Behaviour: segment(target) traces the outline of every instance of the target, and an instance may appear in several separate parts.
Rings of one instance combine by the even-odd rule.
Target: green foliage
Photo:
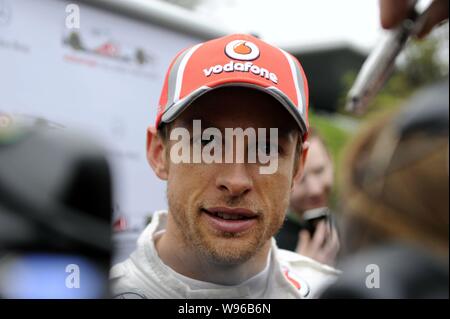
[[[426,41],[414,41],[408,44],[402,56],[402,60],[384,87],[374,99],[368,109],[368,111],[363,117],[349,114],[344,110],[347,94],[357,75],[355,72],[350,72],[344,75],[342,79],[344,88],[339,101],[340,108],[338,110],[338,114],[325,116],[318,114],[310,113],[310,122],[312,127],[316,128],[327,144],[332,155],[336,167],[335,172],[336,181],[339,177],[339,167],[346,144],[351,141],[352,135],[356,132],[356,128],[359,124],[389,111],[392,111],[404,104],[409,97],[417,90],[441,79],[448,74],[448,64],[444,64],[437,58],[438,48],[438,40],[429,37]],[[334,207],[338,192],[337,185],[335,185],[331,199],[330,207]],[[340,121],[344,118],[348,119],[345,121]],[[346,125],[346,123],[354,123],[351,125]]]
[[[430,38],[424,41],[413,41],[408,44],[396,69],[384,87],[374,99],[370,105],[367,112],[362,118],[365,119],[370,118],[379,113],[384,112],[389,109],[394,109],[402,105],[414,92],[420,88],[442,79],[448,72],[448,66],[437,59],[438,43],[436,39]],[[345,89],[342,93],[339,103],[340,107],[339,112],[344,114],[345,100],[348,92],[356,77],[356,73],[350,72],[344,75],[342,79]]]
[[[346,129],[337,123],[337,119],[330,116],[319,115],[311,112],[309,116],[310,123],[311,127],[314,127],[319,133],[326,143],[329,150],[332,155],[335,162],[337,162],[340,157],[341,152],[345,145],[351,135],[351,129]]]
[[[437,57],[438,43],[437,39],[431,39],[424,41],[418,41],[408,47],[405,53],[406,62],[402,69],[406,81],[410,88],[415,89],[432,83],[441,78],[446,73],[448,73],[448,65],[443,64]]]

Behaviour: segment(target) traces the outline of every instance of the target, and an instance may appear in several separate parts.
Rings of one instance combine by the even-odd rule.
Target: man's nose
[[[232,164],[224,164],[216,180],[216,187],[222,192],[226,192],[228,196],[236,197],[244,195],[249,192],[250,192],[253,187],[253,182],[251,177],[247,169],[246,164],[242,163],[234,163]]]

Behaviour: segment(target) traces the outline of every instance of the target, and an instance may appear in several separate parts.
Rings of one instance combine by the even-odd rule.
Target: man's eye
[[[212,136],[211,138],[207,139],[202,138],[201,140],[201,144],[204,146],[208,144],[213,141],[213,140]]]
[[[314,174],[316,175],[320,175],[321,174],[325,171],[325,167],[323,166],[320,167],[314,170]]]
[[[213,141],[214,139],[214,137],[210,136],[212,137],[207,138],[199,137],[194,139],[193,142],[193,143],[197,143],[202,145],[203,146],[207,145]]]
[[[259,150],[263,152],[266,155],[271,155],[278,154],[280,151],[279,145],[277,143],[273,143],[268,142],[264,143],[260,143],[259,146]]]

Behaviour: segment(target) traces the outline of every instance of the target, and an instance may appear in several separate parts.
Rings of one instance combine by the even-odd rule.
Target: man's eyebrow
[[[280,128],[278,128],[278,135],[282,137],[285,137],[292,133],[293,131],[292,129]]]
[[[184,119],[180,121],[182,126],[189,129],[193,129],[194,120],[195,121],[200,121],[202,131],[207,128],[212,127],[216,127],[206,120],[200,117],[193,116],[188,119]]]
[[[297,130],[293,128],[282,127],[278,127],[278,136],[282,138],[285,138],[292,134],[293,134],[298,131]],[[300,135],[300,132],[299,133]]]
[[[206,119],[194,115],[186,119],[180,119],[181,124],[182,126],[191,130],[193,129],[193,121],[197,120],[201,120],[201,127],[202,131],[208,128],[218,128],[222,133],[226,132],[224,127],[217,127],[217,125],[214,125]],[[281,138],[285,138],[292,134],[297,130],[291,127],[279,126],[275,125],[271,126],[255,127],[246,127],[255,129],[256,133],[258,133],[258,128],[266,128],[266,134],[270,134],[270,128],[278,128],[278,136]],[[234,129],[239,127],[229,127]],[[244,130],[247,128],[241,128]]]

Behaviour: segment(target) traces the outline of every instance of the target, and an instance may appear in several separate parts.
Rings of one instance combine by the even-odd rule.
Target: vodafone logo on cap
[[[243,62],[230,61],[224,65],[220,64],[214,65],[203,69],[204,75],[208,77],[214,74],[220,74],[223,72],[244,72],[253,74],[264,78],[271,81],[275,84],[278,84],[278,78],[276,74],[249,61],[257,59],[260,54],[259,48],[252,42],[244,40],[235,40],[228,43],[225,48],[226,55],[231,58],[236,60],[247,61]]]
[[[245,61],[249,61],[254,60],[259,57],[260,52],[257,46],[253,43],[249,41],[243,40],[234,40],[227,44],[225,48],[225,52],[228,57],[239,60]]]

